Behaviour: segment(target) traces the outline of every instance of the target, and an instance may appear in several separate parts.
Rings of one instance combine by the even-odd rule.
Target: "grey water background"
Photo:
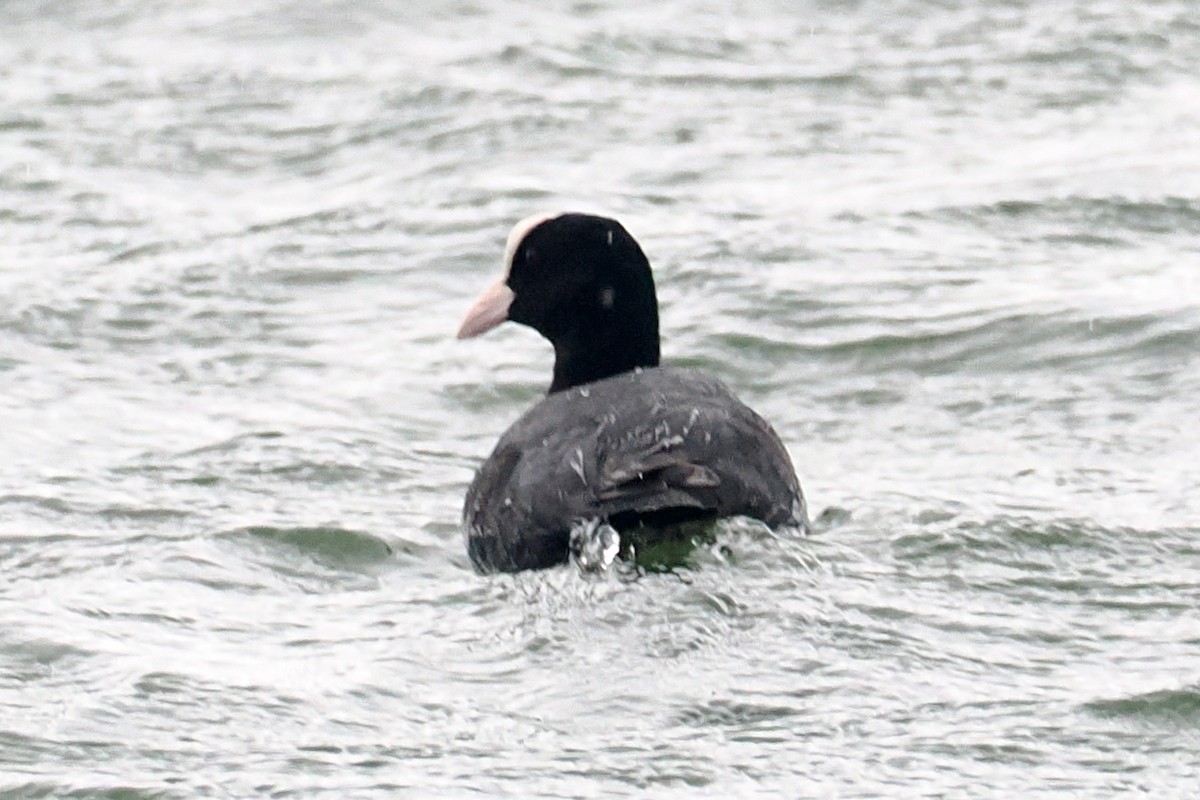
[[[1200,11],[1196,2],[624,2],[40,2],[0,1],[0,793],[6,797],[1009,797],[1196,796],[1200,781]],[[559,207],[615,214],[642,242],[657,270],[666,359],[714,371],[774,423],[789,446],[819,524],[806,540],[735,521],[673,574],[585,579],[571,570],[481,579],[468,566],[457,521],[466,482],[504,428],[545,389],[551,353],[532,332],[507,328],[472,343],[451,339],[463,310],[496,273],[507,228],[526,214]]]

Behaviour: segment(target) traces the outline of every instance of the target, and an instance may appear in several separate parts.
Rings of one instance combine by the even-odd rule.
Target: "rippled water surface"
[[[661,2],[657,3],[47,2],[0,2],[0,795],[15,797],[958,797],[1111,796],[1194,797],[1200,777],[1200,13],[1196,2]],[[582,578],[569,567],[515,577],[476,577],[466,559],[457,520],[467,481],[498,435],[549,383],[550,350],[530,331],[512,328],[463,344],[451,335],[475,292],[494,278],[509,225],[546,207],[613,213],[639,238],[657,268],[667,360],[714,371],[773,422],[789,445],[818,523],[807,540],[735,521],[673,573]]]

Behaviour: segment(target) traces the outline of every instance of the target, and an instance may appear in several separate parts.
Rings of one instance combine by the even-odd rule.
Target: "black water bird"
[[[787,451],[771,426],[713,377],[694,370],[660,366],[657,300],[650,265],[640,246],[618,221],[584,213],[533,216],[518,223],[507,238],[503,277],[480,297],[461,323],[458,338],[477,336],[508,320],[532,327],[553,344],[556,359],[549,393],[509,428],[477,473],[466,495],[463,518],[469,556],[480,573],[546,568],[570,560],[573,527],[600,521],[618,532],[651,530],[693,520],[746,516],[775,527],[808,525],[804,498]]]

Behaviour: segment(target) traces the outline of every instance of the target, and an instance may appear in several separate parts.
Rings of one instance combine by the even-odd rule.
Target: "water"
[[[1200,7],[1191,2],[653,3],[60,2],[0,4],[0,795],[25,798],[518,796],[1194,797],[1200,779],[1200,224]],[[585,579],[568,569],[486,580],[470,572],[457,523],[472,468],[549,380],[550,352],[531,332],[511,328],[465,344],[451,337],[473,295],[494,278],[509,225],[546,207],[607,211],[627,224],[657,266],[667,359],[717,372],[780,429],[820,522],[806,541],[735,522],[675,574]]]

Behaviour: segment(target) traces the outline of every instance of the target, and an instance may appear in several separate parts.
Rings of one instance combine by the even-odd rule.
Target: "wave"
[[[1139,719],[1149,722],[1175,722],[1191,728],[1200,727],[1200,684],[1174,689],[1164,689],[1113,698],[1092,701],[1085,704],[1084,709],[1101,716]]]
[[[906,216],[917,219],[967,220],[976,223],[1018,227],[1025,238],[1036,235],[1049,239],[1086,244],[1132,246],[1139,243],[1138,235],[1153,234],[1200,236],[1200,199],[1184,197],[1138,198],[1115,196],[1096,197],[1069,195],[1036,200],[1012,199],[976,205],[948,206],[928,211],[910,211]]]

